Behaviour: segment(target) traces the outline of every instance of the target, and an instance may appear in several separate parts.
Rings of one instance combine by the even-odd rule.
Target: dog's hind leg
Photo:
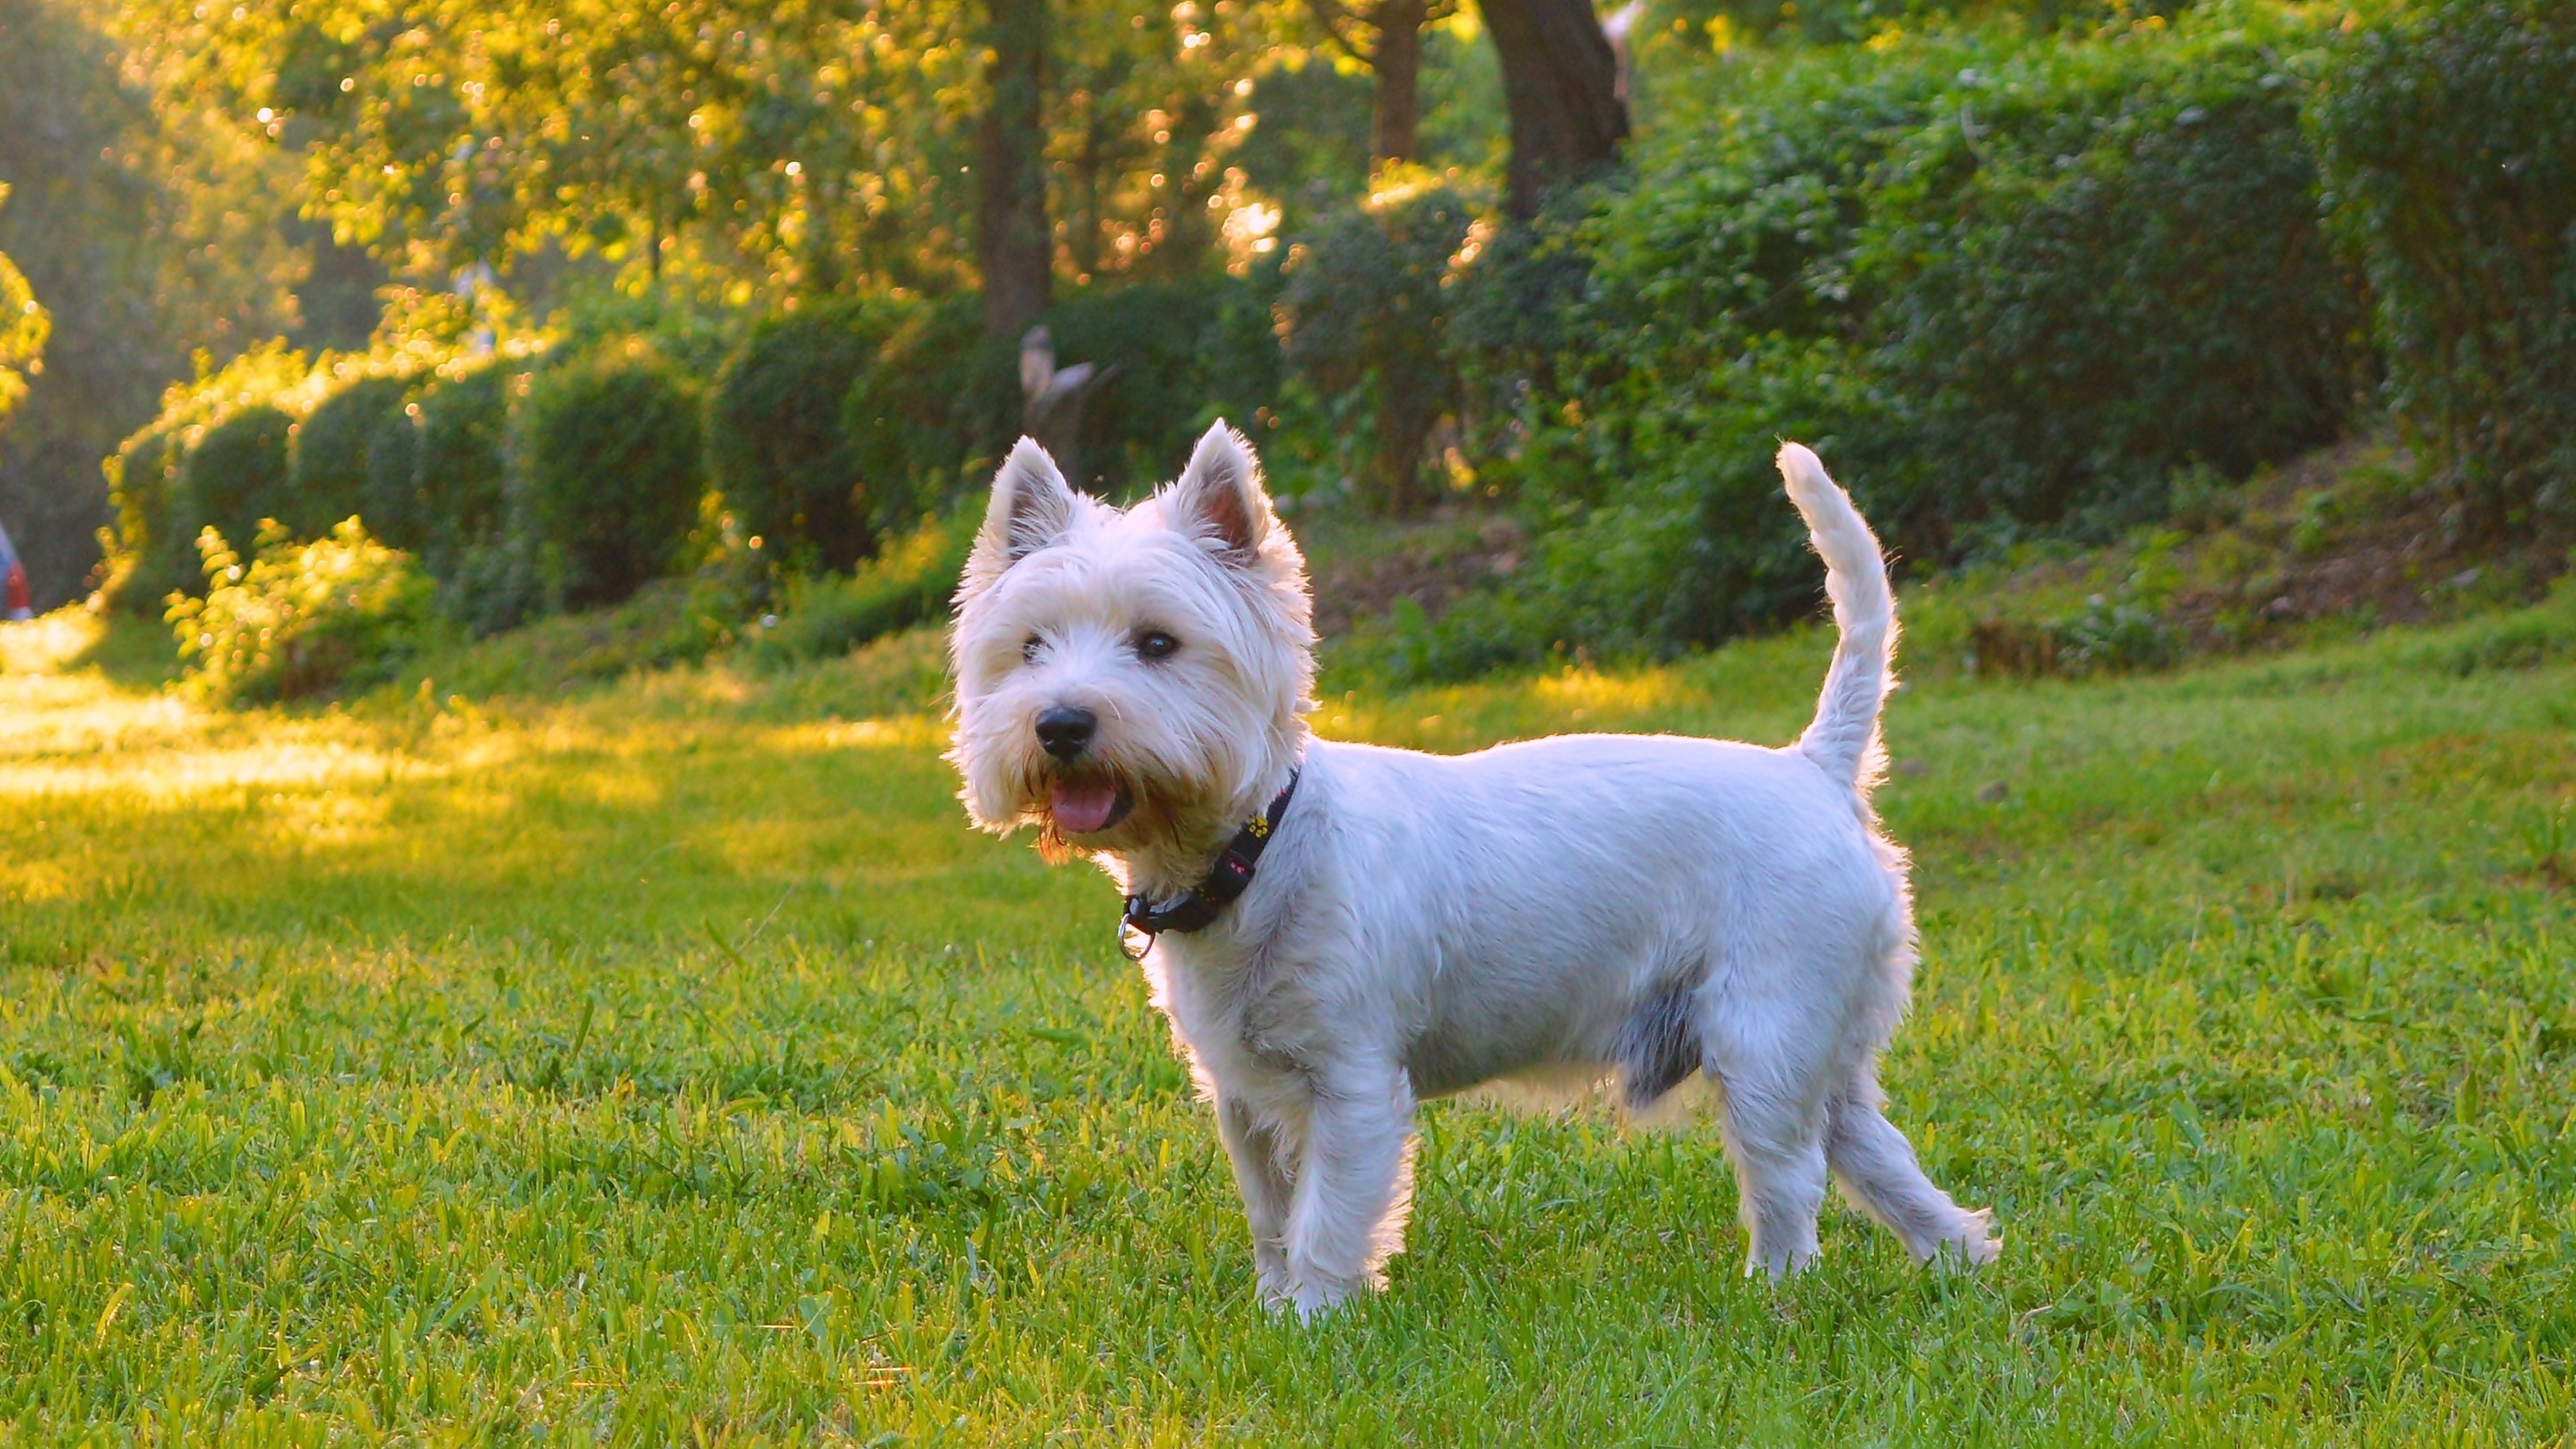
[[[1757,1083],[1738,1077],[1721,1077],[1726,1139],[1739,1182],[1739,1211],[1749,1236],[1747,1275],[1763,1270],[1775,1279],[1809,1267],[1818,1255],[1817,1218],[1825,1192],[1827,1168],[1819,1114],[1777,1083]]]
[[[1830,1105],[1826,1149],[1831,1168],[1848,1202],[1895,1232],[1918,1261],[1930,1261],[1948,1246],[1971,1265],[1992,1261],[1999,1252],[1999,1241],[1990,1231],[1990,1212],[1964,1210],[1926,1177],[1907,1138],[1883,1116],[1883,1095],[1866,1064]]]
[[[1817,1217],[1827,1187],[1825,1073],[1819,1033],[1798,1031],[1787,1016],[1774,1020],[1769,1031],[1755,1025],[1738,1009],[1707,1014],[1701,1020],[1706,1069],[1721,1091],[1726,1141],[1740,1187],[1739,1212],[1749,1236],[1747,1274],[1763,1271],[1775,1278],[1807,1268],[1818,1254]]]

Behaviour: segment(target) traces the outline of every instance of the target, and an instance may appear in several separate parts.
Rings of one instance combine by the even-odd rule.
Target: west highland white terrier
[[[1827,1174],[1922,1261],[1949,1249],[1978,1264],[1998,1253],[1986,1213],[1965,1211],[1926,1178],[1907,1139],[1884,1117],[1874,1061],[1904,1010],[1915,952],[1905,853],[1879,833],[1869,794],[1883,767],[1878,725],[1896,635],[1893,602],[1876,538],[1809,449],[1784,445],[1777,462],[1820,555],[1840,636],[1813,724],[1782,749],[1688,737],[1592,735],[1538,739],[1454,757],[1316,739],[1306,724],[1314,673],[1310,599],[1301,551],[1274,513],[1249,442],[1220,423],[1201,439],[1180,478],[1125,511],[1074,492],[1042,448],[1024,439],[1003,464],[955,604],[955,763],[974,823],[997,834],[1032,825],[1049,859],[1090,856],[1121,886],[1151,991],[1215,1116],[1244,1201],[1266,1300],[1308,1314],[1382,1283],[1409,1215],[1415,1103],[1500,1078],[1577,1071],[1613,1078],[1638,1109],[1701,1070],[1716,1084],[1750,1242],[1747,1270],[1782,1275],[1812,1262]]]

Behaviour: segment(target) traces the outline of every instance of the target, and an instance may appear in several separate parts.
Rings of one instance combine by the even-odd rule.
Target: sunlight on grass
[[[0,675],[0,800],[16,823],[0,868],[0,1217],[13,1224],[0,1407],[49,1441],[110,1423],[251,1443],[323,1437],[903,1442],[1487,1442],[2546,1442],[2576,1431],[2564,1363],[2576,1335],[2576,1001],[2572,1001],[2576,666],[2460,667],[2561,625],[2514,622],[2144,680],[1997,685],[1929,671],[1890,707],[1900,772],[1881,803],[1918,860],[1927,961],[1887,1084],[1933,1175],[1998,1211],[2007,1257],[1977,1277],[1920,1273],[1868,1224],[1830,1210],[1821,1270],[1778,1289],[1740,1278],[1731,1178],[1703,1120],[1624,1131],[1598,1105],[1534,1114],[1479,1099],[1426,1110],[1414,1241],[1385,1297],[1312,1329],[1263,1317],[1223,1158],[1113,933],[1113,889],[966,828],[940,748],[934,635],[773,677],[708,665],[545,700],[430,701],[399,689],[343,710],[205,714],[83,672]],[[1827,636],[1807,630],[1682,663],[1327,701],[1329,731],[1439,746],[1594,725],[1785,738],[1805,722]]]

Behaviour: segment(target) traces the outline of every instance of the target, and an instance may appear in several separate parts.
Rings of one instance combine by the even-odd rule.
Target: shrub
[[[850,575],[794,576],[788,582],[786,603],[775,623],[757,636],[750,652],[755,661],[774,664],[842,654],[879,636],[942,618],[957,587],[980,520],[980,511],[964,509],[924,521],[907,534],[889,541],[880,554]]]
[[[293,512],[288,463],[289,443],[295,420],[283,409],[264,401],[238,408],[203,432],[188,451],[179,471],[179,486],[195,519],[230,541],[253,539],[264,519],[286,520]]]
[[[178,486],[185,445],[171,423],[157,423],[130,437],[103,465],[115,518],[113,565],[109,592],[113,600],[132,610],[159,614],[172,593],[195,593],[204,585],[194,546],[195,533],[203,526]]]
[[[1542,541],[1509,636],[1480,621],[1449,626],[1482,641],[1447,658],[1534,657],[1556,647],[1645,653],[1697,645],[1814,608],[1818,579],[1769,462],[1780,436],[1813,442],[1902,555],[1948,562],[2038,531],[2106,537],[2164,510],[2170,474],[2241,474],[2337,435],[2362,380],[2358,304],[2320,242],[2314,172],[2300,141],[2299,100],[2319,39],[2298,14],[2213,5],[2174,29],[2138,24],[2084,42],[2032,41],[2014,32],[1947,33],[1723,64],[1711,95],[1681,96],[1628,183],[1597,194],[1569,238],[1523,242],[1516,301],[1554,314],[1471,320],[1461,341],[1506,343],[1468,361],[1484,396],[1520,393],[1516,424],[1478,464],[1516,482]],[[1552,338],[1557,368],[1526,361]]]
[[[2459,526],[2489,538],[2536,522],[2563,530],[2576,503],[2576,203],[2576,10],[2560,0],[2417,0],[2340,46],[2311,114],[2332,191],[2334,228],[2368,275],[2395,415],[2455,498]]]
[[[1117,368],[1116,376],[1088,400],[1079,437],[1085,484],[1099,483],[1110,493],[1175,477],[1197,436],[1220,414],[1249,429],[1257,413],[1277,397],[1280,363],[1266,300],[1258,283],[1216,274],[1182,281],[1146,282],[1076,293],[1045,316],[1061,361]]]
[[[280,519],[299,537],[313,537],[354,513],[362,516],[373,536],[396,548],[416,549],[420,546],[418,508],[409,488],[381,494],[378,487],[396,465],[409,473],[411,421],[405,414],[411,380],[398,376],[364,377],[333,392],[309,413],[295,431],[290,458],[290,515]],[[394,455],[380,468],[376,455],[381,448]]]
[[[1885,297],[1872,316],[1873,363],[1898,417],[1873,450],[1882,469],[1906,481],[1915,546],[1950,554],[1948,530],[1994,518],[2009,532],[2062,525],[2099,539],[2167,514],[2169,477],[2195,465],[2233,479],[2338,437],[2364,382],[2363,314],[2318,225],[2317,172],[2300,127],[2298,67],[2257,34],[2171,41],[2140,38],[2049,53],[2020,87],[2010,70],[1965,106],[1974,123],[1914,127],[1889,156],[1860,270]]]
[[[502,530],[507,489],[510,388],[519,370],[514,363],[494,361],[464,370],[444,370],[419,396],[410,491],[422,522],[422,555],[432,574],[444,581],[458,574],[469,552],[490,547]],[[373,485],[390,490],[398,486],[389,453],[386,473],[370,475]]]
[[[861,373],[872,366],[903,315],[894,305],[879,302],[818,304],[763,320],[717,378],[708,410],[709,459],[713,482],[745,534],[761,536],[778,555],[800,564],[845,569],[875,549],[871,519],[877,507],[850,443],[842,406]]]
[[[0,423],[5,423],[25,394],[27,374],[39,370],[42,351],[50,331],[50,317],[36,299],[25,280],[5,254],[0,254]],[[0,203],[5,203],[9,193],[6,185],[0,185]]]
[[[704,494],[702,425],[697,389],[646,343],[630,339],[542,369],[531,378],[521,436],[528,517],[546,578],[567,605],[578,608],[617,602],[645,583],[679,569]]]
[[[208,587],[203,600],[180,599],[169,612],[189,687],[205,697],[227,703],[295,699],[380,681],[426,641],[433,629],[432,588],[408,556],[381,546],[351,517],[318,540],[301,544],[274,522],[258,533],[256,555],[246,566],[211,528],[199,540]]]
[[[874,365],[861,371],[842,405],[851,455],[872,499],[872,525],[880,536],[900,530],[957,494],[981,465],[997,459],[1018,435],[1021,405],[1016,373],[1016,344],[983,338],[977,299],[965,295],[913,310],[891,332]]]
[[[1424,480],[1424,454],[1433,429],[1457,404],[1458,378],[1443,336],[1450,316],[1451,259],[1466,241],[1474,216],[1463,197],[1446,185],[1422,184],[1375,198],[1363,211],[1342,217],[1305,241],[1292,258],[1280,307],[1288,364],[1327,399],[1340,434],[1365,440],[1355,461],[1366,478],[1365,495],[1380,508],[1399,515],[1419,512],[1437,497]]]

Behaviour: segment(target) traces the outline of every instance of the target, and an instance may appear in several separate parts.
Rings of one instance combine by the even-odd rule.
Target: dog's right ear
[[[960,592],[961,600],[987,587],[1014,563],[1059,538],[1073,523],[1077,499],[1053,460],[1033,438],[1022,437],[997,472],[985,518],[972,551]]]

